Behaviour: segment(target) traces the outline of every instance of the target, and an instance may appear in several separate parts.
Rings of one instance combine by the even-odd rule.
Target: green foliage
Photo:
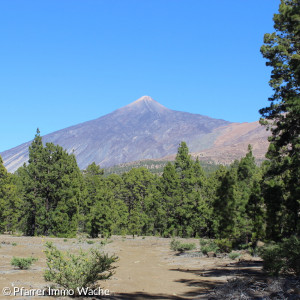
[[[216,240],[215,241],[215,242],[219,248],[220,250],[220,252],[230,253],[233,248],[233,244],[231,240],[227,239],[218,239]]]
[[[216,192],[216,197],[213,203],[214,215],[214,223],[216,236],[220,239],[226,239],[231,241],[236,248],[241,244],[249,243],[251,241],[264,237],[264,228],[265,223],[264,219],[265,213],[264,201],[261,195],[260,185],[261,177],[261,173],[259,169],[255,164],[255,160],[253,156],[251,146],[248,145],[248,154],[239,161],[235,161],[228,170],[219,177],[220,184],[217,185]],[[228,249],[232,247],[231,245]]]
[[[207,183],[205,175],[198,160],[193,161],[188,153],[188,148],[185,142],[182,142],[179,147],[174,166],[170,161],[166,166],[162,175],[160,188],[165,214],[163,226],[164,226],[164,235],[169,236],[176,235],[184,237],[199,236],[209,233],[211,211],[207,197]]]
[[[149,214],[147,214],[148,211],[147,200],[151,194],[153,186],[155,182],[155,176],[150,173],[147,169],[143,168],[133,169],[128,172],[123,174],[122,177],[124,184],[123,189],[121,193],[121,197],[128,208],[128,232],[134,236],[136,235],[140,235],[144,233],[143,229],[149,228]],[[153,200],[157,200],[157,198],[153,198]]]
[[[232,252],[228,254],[228,257],[233,260],[234,260],[240,257],[240,253],[236,252]]]
[[[263,259],[263,265],[264,269],[268,274],[273,276],[277,276],[281,273],[288,274],[293,273],[298,276],[300,275],[300,239],[295,236],[285,239],[280,243],[267,245],[261,249],[261,255]]]
[[[219,248],[217,244],[212,240],[208,240],[200,239],[200,249],[202,253],[206,255],[208,252],[212,252],[217,253],[219,252]]]
[[[22,201],[19,195],[18,196],[17,186],[15,182],[16,178],[11,174],[9,174],[3,164],[3,161],[0,155],[0,232],[8,231],[15,232],[19,223],[22,213]]]
[[[223,251],[230,251],[232,247],[263,239],[265,230],[265,205],[261,187],[262,171],[256,166],[251,147],[245,157],[235,163],[229,168],[221,167],[211,176],[207,177],[198,159],[195,161],[191,158],[186,142],[180,143],[174,164],[168,161],[160,178],[152,174],[145,168],[132,169],[121,176],[114,174],[105,177],[103,169],[93,163],[80,173],[74,156],[66,153],[61,147],[50,144],[43,145],[41,136],[38,131],[29,149],[29,163],[19,169],[16,176],[12,176],[10,182],[16,185],[16,197],[9,196],[11,203],[23,204],[22,209],[14,209],[16,213],[12,223],[16,229],[23,229],[27,235],[46,235],[64,237],[73,237],[77,233],[84,232],[91,237],[108,237],[113,234],[151,235],[164,236],[199,237],[220,238],[218,245],[209,244],[204,246],[204,252],[215,251],[218,247]],[[4,224],[4,212],[12,212],[0,196],[0,220]],[[0,175],[0,195],[7,181],[1,181]],[[4,174],[3,178],[9,177],[0,163],[0,172]],[[0,230],[5,228],[0,224]]]
[[[11,265],[20,268],[18,269],[26,270],[30,268],[32,264],[38,260],[39,259],[31,257],[27,258],[23,258],[13,257],[13,259],[11,261]]]
[[[108,176],[112,174],[122,175],[123,173],[128,172],[132,169],[135,168],[140,168],[142,167],[147,169],[153,174],[158,175],[162,175],[163,171],[165,167],[168,162],[164,160],[163,161],[157,160],[143,160],[139,161],[126,163],[110,167],[104,169],[104,176]],[[212,161],[201,161],[201,166],[206,175],[212,174],[214,172],[220,167]],[[170,163],[174,164],[174,161],[170,161]]]
[[[14,179],[23,201],[23,215],[19,216],[19,229],[23,229],[27,235],[46,235],[64,237],[72,237],[78,232],[85,232],[91,237],[108,237],[113,234],[151,235],[166,236],[225,238],[232,240],[235,244],[254,239],[263,238],[264,224],[263,218],[264,206],[260,188],[261,178],[254,163],[251,148],[245,158],[235,164],[229,169],[222,167],[214,174],[207,177],[198,159],[192,160],[185,142],[180,143],[174,164],[168,161],[161,177],[153,175],[145,168],[132,169],[121,176],[114,174],[105,177],[103,169],[93,163],[80,173],[73,155],[68,155],[61,147],[48,144],[44,147],[38,130],[35,138],[30,147],[29,163],[18,170],[17,175]]]
[[[111,213],[111,234],[124,235],[127,233],[128,217],[128,208],[124,200],[123,194],[124,190],[124,182],[121,176],[115,175],[117,174],[112,174],[105,179],[107,189],[111,191],[113,195],[110,201]]]
[[[170,243],[170,249],[174,251],[185,252],[185,251],[194,250],[196,247],[195,243],[181,243],[179,240],[173,239],[172,240]]]
[[[22,192],[24,200],[25,224],[25,231],[27,235],[54,235],[60,237],[72,237],[76,235],[79,217],[79,205],[81,198],[82,181],[81,174],[76,162],[74,155],[70,155],[60,146],[49,143],[44,147],[38,130],[34,140],[29,148],[29,163],[18,170],[18,174],[22,184]]]
[[[263,249],[260,250],[260,254],[263,259],[263,267],[266,272],[270,275],[273,276],[278,275],[282,268],[283,268],[284,262],[281,257],[281,251],[280,246],[275,244],[265,246]]]
[[[60,288],[71,289],[76,293],[78,288],[95,288],[97,285],[97,281],[106,280],[110,278],[114,273],[115,266],[111,265],[118,260],[116,256],[108,256],[107,254],[103,254],[96,249],[92,249],[88,252],[79,251],[79,254],[64,253],[58,250],[50,241],[45,244],[46,248],[45,253],[46,254],[48,270],[45,270],[44,276],[45,280],[58,284]]]
[[[107,239],[106,237],[105,239],[100,241],[100,244],[103,246],[112,242],[112,241]]]
[[[300,46],[299,35],[300,4],[298,0],[281,0],[278,14],[274,14],[274,26],[275,32],[265,34],[264,39],[264,44],[261,48],[262,56],[267,59],[266,65],[272,67],[271,76],[269,83],[275,93],[269,99],[271,105],[260,110],[262,116],[261,123],[266,126],[270,130],[272,134],[269,138],[270,144],[266,157],[270,160],[266,163],[266,169],[264,175],[263,193],[265,198],[267,209],[267,237],[273,240],[279,241],[284,237],[288,237],[294,234],[300,234],[300,159],[300,97],[299,93],[300,83],[300,59],[299,50]]]

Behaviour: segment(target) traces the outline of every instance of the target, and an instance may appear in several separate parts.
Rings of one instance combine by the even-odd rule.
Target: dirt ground
[[[201,256],[199,249],[199,240],[193,239],[184,240],[188,242],[195,242],[198,248],[193,251],[179,255],[175,252],[170,250],[170,239],[154,237],[128,237],[113,236],[106,245],[101,246],[101,239],[95,239],[93,244],[89,244],[86,238],[68,239],[33,237],[17,237],[6,235],[0,235],[0,299],[52,299],[55,297],[27,296],[3,296],[3,289],[9,287],[12,291],[15,287],[29,289],[44,289],[52,284],[43,280],[43,273],[46,267],[46,261],[43,244],[47,241],[52,241],[59,250],[75,252],[81,249],[86,250],[92,248],[102,248],[105,253],[116,254],[119,258],[115,275],[109,280],[101,284],[101,288],[110,290],[110,295],[105,299],[207,299],[207,293],[213,290],[216,286],[225,282],[229,279],[238,276],[261,276],[261,261],[255,258],[248,260],[235,261],[228,258],[222,258]],[[28,257],[32,256],[38,259],[29,270],[19,270],[9,264],[13,256],[20,257]],[[57,297],[54,299],[64,299]]]

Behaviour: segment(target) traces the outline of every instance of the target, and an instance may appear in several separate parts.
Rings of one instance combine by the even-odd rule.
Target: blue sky
[[[38,126],[42,135],[104,115],[133,101],[146,94],[170,109],[201,114],[234,122],[251,122],[259,119],[258,109],[268,105],[268,97],[273,93],[268,85],[270,71],[260,53],[264,33],[274,31],[272,17],[278,10],[280,0],[218,0],[212,1],[193,0],[1,0],[0,8],[0,152],[16,146],[33,138]]]

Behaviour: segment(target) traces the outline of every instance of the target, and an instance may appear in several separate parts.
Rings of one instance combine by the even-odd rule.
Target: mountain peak
[[[140,103],[149,103],[147,104],[153,103],[161,105],[159,103],[149,96],[147,95],[145,95],[143,96],[131,103],[128,105],[134,105]]]
[[[125,107],[125,108],[136,109],[143,111],[160,112],[168,110],[168,109],[155,100],[149,96],[145,95],[146,96],[143,96],[126,106]]]
[[[154,99],[147,95],[145,95],[135,101],[133,102],[143,102],[147,101],[148,102],[155,101],[156,102]]]

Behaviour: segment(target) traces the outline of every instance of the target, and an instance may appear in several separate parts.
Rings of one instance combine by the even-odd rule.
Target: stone
[[[216,257],[216,253],[212,251],[208,252],[207,251],[207,255],[209,258]]]

